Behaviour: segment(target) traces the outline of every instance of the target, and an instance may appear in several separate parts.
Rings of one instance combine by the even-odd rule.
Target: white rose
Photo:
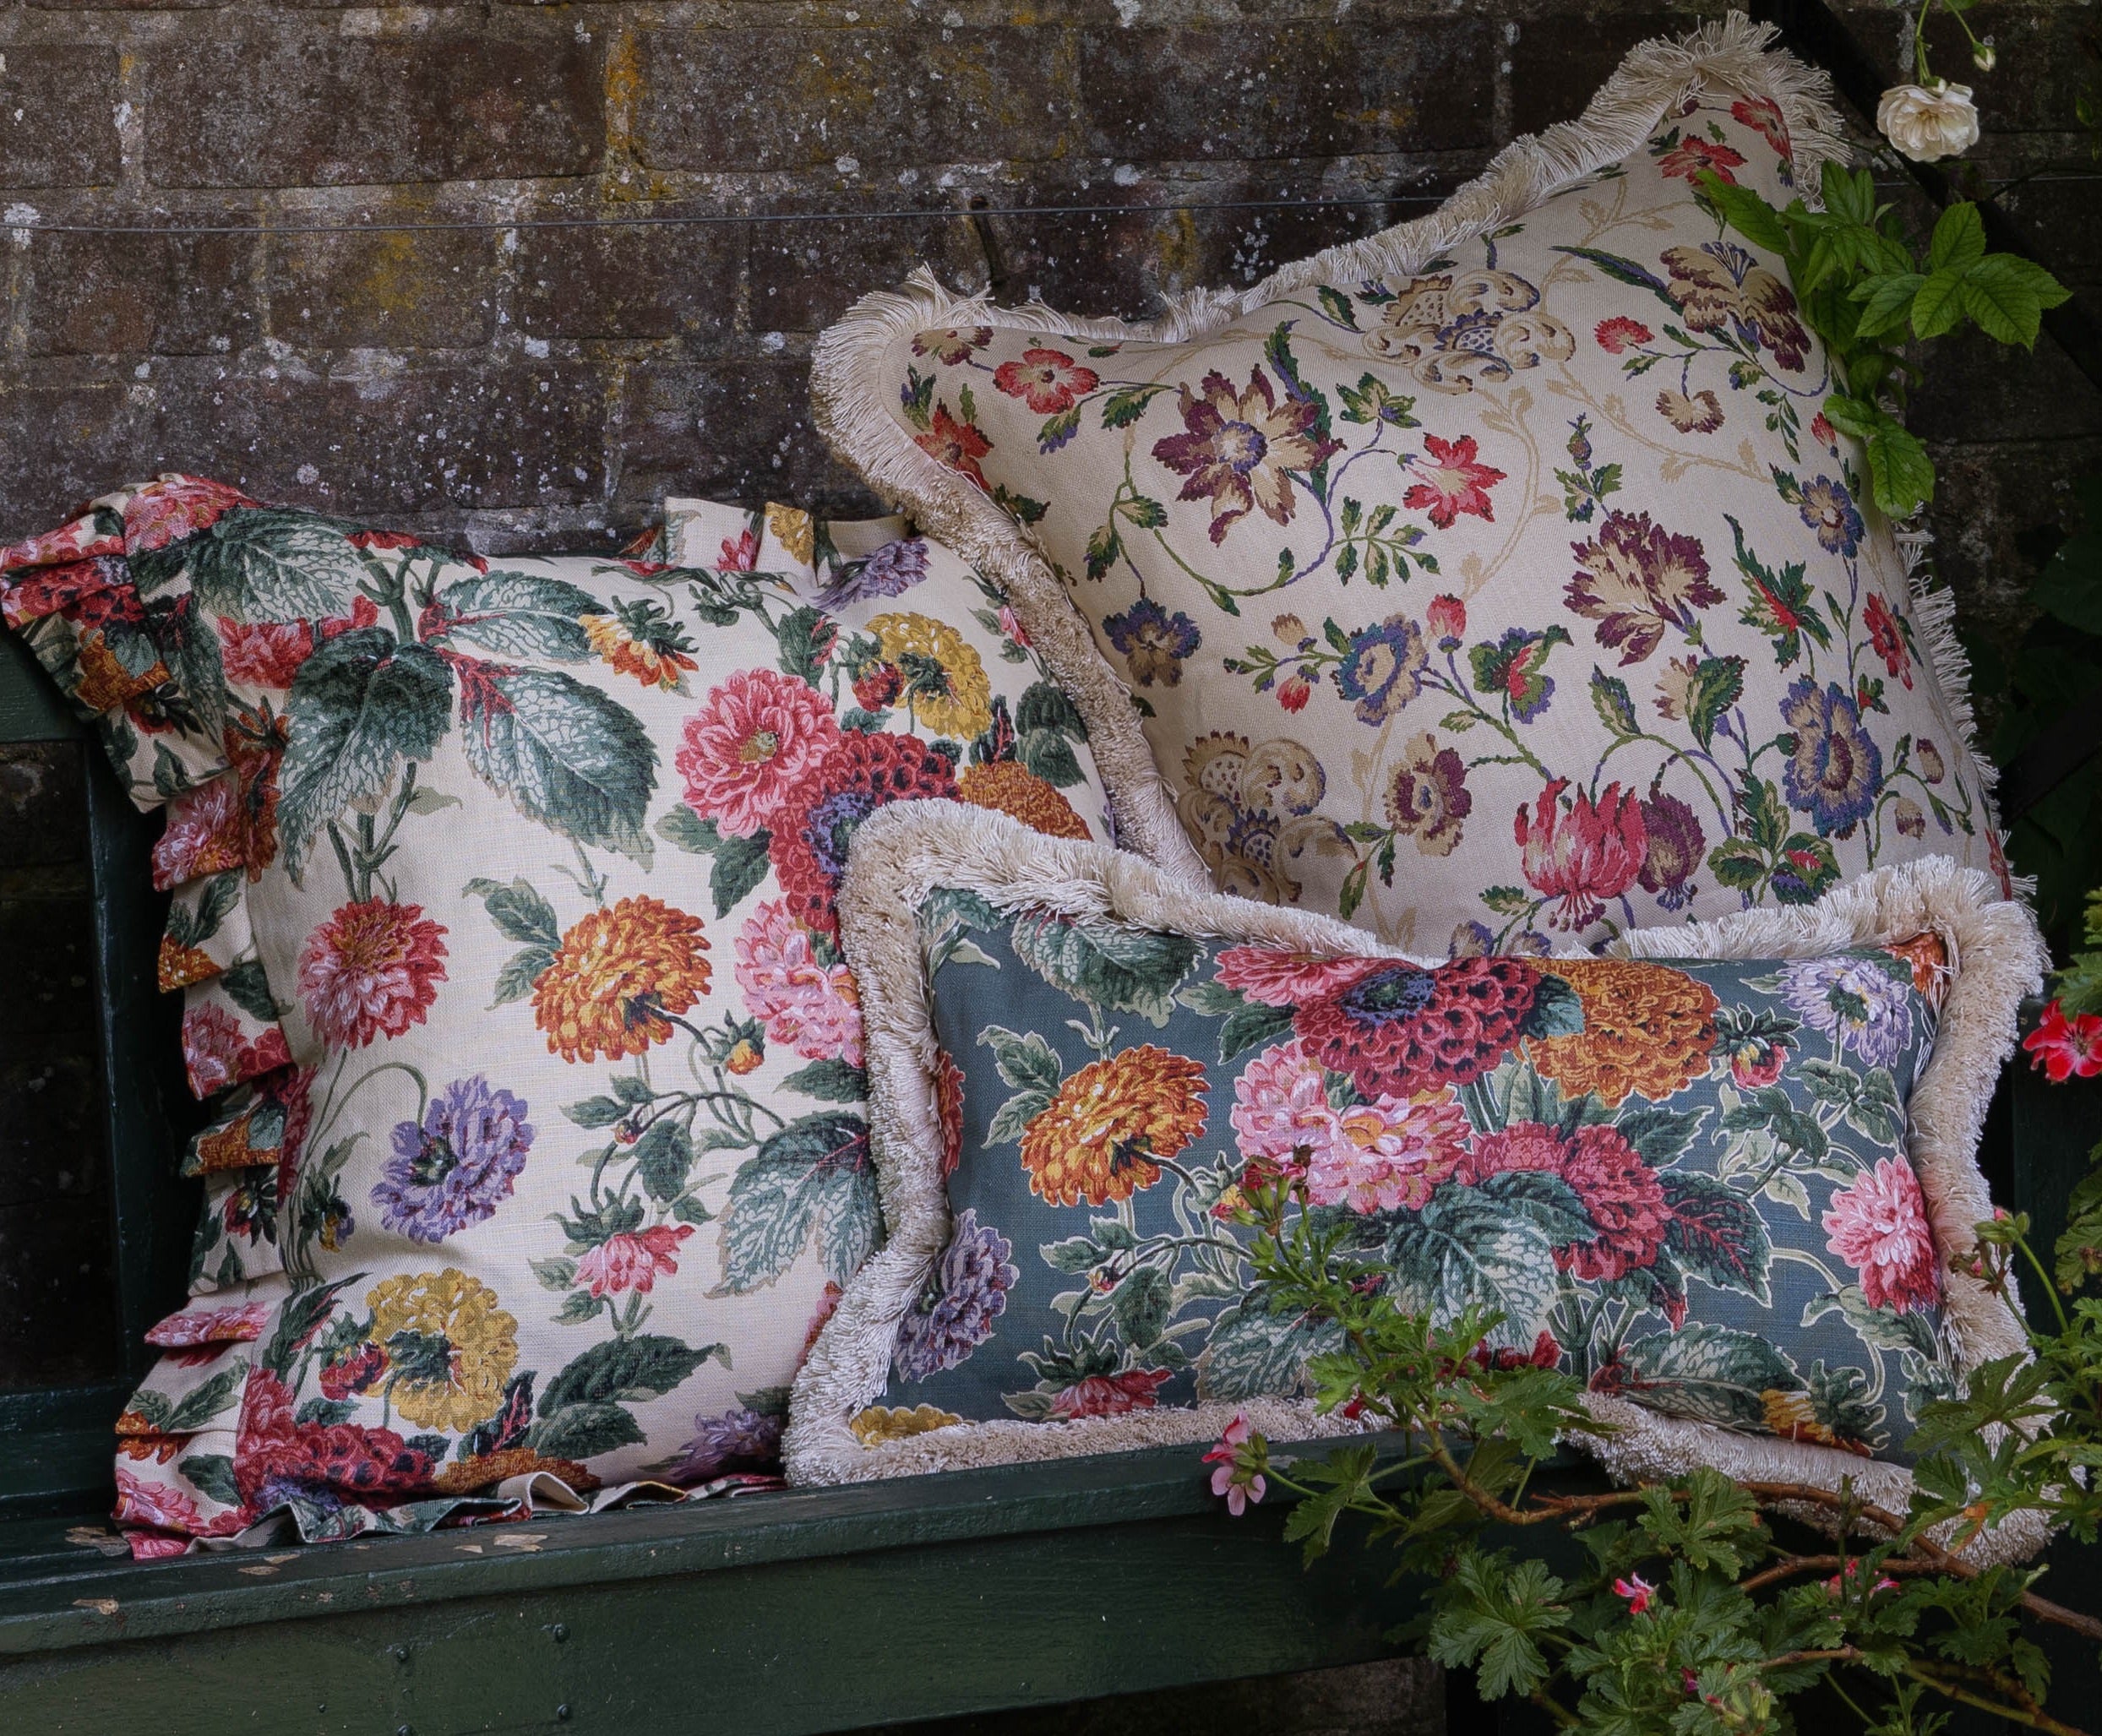
[[[1878,129],[1903,155],[1914,161],[1926,162],[1962,154],[1979,140],[1979,123],[1969,87],[1938,81],[1932,87],[1903,84],[1883,92],[1876,115]]]

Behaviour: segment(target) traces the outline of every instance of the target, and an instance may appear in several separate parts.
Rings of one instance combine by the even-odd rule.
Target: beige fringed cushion
[[[1251,290],[1193,294],[1155,323],[1130,324],[949,296],[928,275],[863,302],[820,341],[814,381],[821,422],[850,463],[1010,588],[1025,614],[1075,601],[1130,694],[1182,822],[1223,889],[1348,917],[1386,939],[1429,950],[1530,950],[1767,904],[1800,905],[1871,867],[1943,854],[2007,881],[1945,597],[1914,596],[1907,546],[1867,504],[1862,450],[1819,414],[1830,373],[1778,264],[1723,231],[1694,182],[1712,170],[1784,204],[1838,149],[1823,81],[1736,19],[1634,50],[1580,120],[1516,142],[1435,215],[1287,267]],[[1059,667],[1076,691],[1102,682],[1093,658]]]
[[[794,1391],[787,1455],[791,1478],[825,1483],[1206,1438],[1240,1409],[1282,1439],[1351,1426],[1309,1404],[1304,1361],[1335,1341],[1272,1292],[1252,1268],[1234,1205],[1250,1177],[1290,1173],[1402,1307],[1446,1318],[1471,1305],[1496,1311],[1493,1354],[1576,1373],[1605,1434],[1585,1443],[1620,1475],[1666,1475],[1705,1462],[1735,1476],[1855,1488],[1891,1510],[1907,1506],[1906,1440],[1924,1401],[1952,1390],[1980,1359],[2022,1351],[2020,1320],[1961,1265],[1990,1205],[1974,1161],[1979,1121],[2043,955],[2028,912],[1945,857],[1879,869],[1810,906],[1636,934],[1620,955],[1410,961],[1335,920],[1179,888],[1136,860],[1088,844],[1036,839],[1004,818],[930,802],[872,818],[858,835],[840,901],[843,935],[864,995],[874,1145],[890,1243],[849,1287]],[[2027,1553],[2037,1537],[2011,1526],[1979,1545],[1983,1556]]]

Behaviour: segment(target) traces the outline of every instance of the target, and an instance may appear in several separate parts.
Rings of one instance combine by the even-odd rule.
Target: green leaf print
[[[582,618],[607,612],[605,603],[568,581],[515,571],[493,571],[463,579],[438,590],[434,600],[444,616],[443,627],[428,636],[459,640],[504,657],[534,657],[571,662],[588,661],[593,654]]]
[[[635,716],[603,693],[559,672],[463,661],[460,712],[464,755],[476,775],[527,816],[580,843],[612,848],[647,866],[652,852],[644,823],[655,782],[657,749]]]
[[[769,1137],[733,1178],[722,1222],[722,1292],[743,1295],[776,1282],[801,1254],[815,1229],[828,1275],[844,1283],[874,1245],[879,1219],[865,1124],[857,1114],[827,1110],[798,1120]]]
[[[1764,1392],[1801,1390],[1804,1382],[1783,1356],[1764,1339],[1737,1329],[1696,1321],[1675,1332],[1657,1333],[1631,1341],[1622,1348],[1621,1363],[1647,1407],[1672,1414],[1733,1427],[1762,1428],[1765,1416]]]
[[[1312,1358],[1336,1349],[1341,1343],[1341,1330],[1331,1322],[1315,1322],[1299,1311],[1282,1308],[1266,1291],[1259,1289],[1219,1313],[1195,1368],[1199,1397],[1230,1401],[1270,1395],[1290,1395],[1308,1390],[1305,1364]]]
[[[1068,919],[1043,912],[1025,912],[1016,919],[1010,939],[1015,954],[1056,988],[1101,1007],[1141,1015],[1157,1026],[1164,1026],[1174,1011],[1175,992],[1202,950],[1199,943],[1186,937],[1149,931],[1114,928],[1088,929]]]
[[[1473,1306],[1499,1311],[1504,1318],[1488,1336],[1496,1345],[1529,1349],[1552,1307],[1557,1286],[1549,1237],[1529,1217],[1515,1216],[1502,1203],[1479,1189],[1449,1184],[1440,1187],[1421,1213],[1400,1218],[1389,1236],[1386,1253],[1391,1269],[1388,1287],[1400,1307],[1447,1321]]]
[[[450,725],[451,675],[443,659],[421,644],[398,645],[389,629],[375,626],[349,630],[322,644],[300,668],[286,699],[291,737],[282,765],[279,819],[287,868],[297,877],[314,835],[352,802],[376,796],[384,789],[402,759],[426,760]]]
[[[267,508],[234,508],[199,535],[169,547],[186,563],[199,611],[248,622],[286,622],[348,614],[354,594],[368,572],[358,550],[346,538],[352,526],[303,512]]]
[[[705,1361],[712,1358],[727,1362],[727,1352],[721,1343],[694,1348],[675,1337],[645,1334],[596,1343],[569,1363],[549,1381],[540,1401],[540,1414],[545,1419],[570,1405],[588,1402],[638,1402],[662,1396],[686,1380]]]

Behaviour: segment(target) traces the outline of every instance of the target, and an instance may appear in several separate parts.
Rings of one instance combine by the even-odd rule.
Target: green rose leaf
[[[817,1061],[789,1075],[782,1082],[783,1088],[826,1101],[858,1104],[869,1097],[867,1073],[841,1058],[833,1058]]]
[[[1087,927],[1062,917],[1026,912],[1015,920],[1010,940],[1016,955],[1052,984],[1072,996],[1111,1009],[1140,1015],[1157,1026],[1165,1026],[1174,1008],[1176,990],[1197,959],[1201,944],[1188,937],[1163,933]]]
[[[828,1109],[799,1119],[771,1135],[733,1178],[722,1222],[722,1292],[743,1295],[775,1282],[802,1253],[815,1231],[828,1276],[842,1283],[858,1269],[876,1242],[880,1218],[865,1124],[858,1115]]]
[[[674,1200],[683,1191],[694,1158],[693,1143],[687,1127],[675,1120],[664,1119],[650,1124],[633,1149],[637,1175],[647,1194],[662,1203]]]
[[[581,618],[606,612],[603,602],[568,581],[515,571],[493,571],[466,577],[438,590],[434,599],[445,618],[438,636],[465,642],[502,657],[538,657],[565,661],[586,661],[594,654]]]
[[[1065,1077],[1062,1062],[1041,1034],[1032,1031],[1023,1035],[999,1026],[989,1026],[978,1033],[977,1042],[992,1049],[999,1078],[1014,1090],[1037,1091],[1048,1097],[1057,1092]]]

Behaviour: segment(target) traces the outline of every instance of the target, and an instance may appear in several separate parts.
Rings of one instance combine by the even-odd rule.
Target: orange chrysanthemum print
[[[533,991],[536,1025],[547,1035],[549,1050],[572,1062],[640,1055],[672,1034],[670,1016],[683,1013],[709,990],[711,975],[701,920],[648,895],[636,895],[586,915],[564,934],[554,960],[536,981]]]
[[[963,799],[972,806],[1002,813],[1047,835],[1085,840],[1091,836],[1087,825],[1058,788],[1015,761],[970,765],[958,774],[958,786]]]
[[[1169,1158],[1198,1138],[1206,1126],[1207,1080],[1202,1064],[1147,1044],[1091,1063],[1065,1081],[1053,1102],[1028,1124],[1021,1140],[1021,1157],[1032,1191],[1051,1204],[1070,1206],[1084,1201],[1094,1206],[1125,1200],[1158,1181],[1163,1172],[1153,1160]]]
[[[1609,1106],[1618,1106],[1633,1093],[1655,1102],[1666,1099],[1705,1073],[1716,1041],[1717,994],[1704,983],[1669,966],[1637,961],[1556,961],[1551,967],[1576,993],[1583,1008],[1584,1028],[1571,1035],[1527,1040],[1526,1057],[1541,1075],[1555,1081],[1568,1097],[1590,1092]]]

